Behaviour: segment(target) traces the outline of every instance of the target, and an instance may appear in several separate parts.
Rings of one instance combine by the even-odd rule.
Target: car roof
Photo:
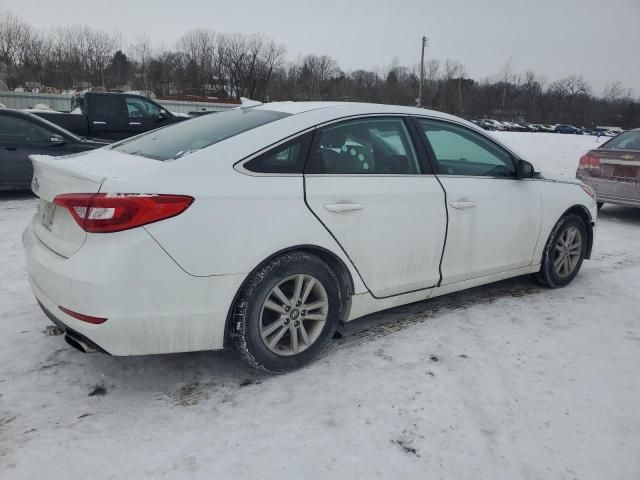
[[[422,108],[397,105],[389,105],[372,103],[352,102],[330,102],[324,101],[292,102],[274,102],[262,104],[258,106],[246,108],[252,108],[276,111],[295,115],[322,109],[328,111],[329,115],[331,110],[340,109],[340,115],[349,114],[357,115],[378,114],[398,114],[424,116],[462,122],[472,125],[472,123],[459,117],[437,111]]]
[[[364,116],[406,115],[446,121],[468,127],[483,136],[487,136],[484,130],[470,121],[449,114],[421,108],[404,106],[349,102],[273,102],[252,106],[238,107],[242,109],[271,111],[287,113],[284,117],[238,134],[189,154],[190,162],[176,162],[176,164],[201,163],[209,168],[222,169],[227,162],[210,162],[211,158],[228,159],[229,162],[236,162],[269,148],[284,140],[306,132],[319,126],[338,121]],[[515,150],[506,146],[495,137],[488,136],[493,141],[512,153],[517,157],[524,158]]]

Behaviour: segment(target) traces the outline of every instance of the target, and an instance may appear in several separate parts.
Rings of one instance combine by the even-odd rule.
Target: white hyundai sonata
[[[205,116],[147,133],[91,152],[55,158],[34,155],[33,189],[40,199],[38,211],[23,234],[29,277],[35,296],[48,317],[65,331],[67,342],[84,351],[99,350],[117,356],[220,349],[234,345],[251,365],[278,373],[298,368],[318,356],[340,324],[377,311],[520,275],[533,274],[549,288],[569,284],[591,252],[597,210],[592,190],[578,181],[549,180],[534,172],[532,165],[466,120],[423,109],[369,104],[285,102],[243,108]]]

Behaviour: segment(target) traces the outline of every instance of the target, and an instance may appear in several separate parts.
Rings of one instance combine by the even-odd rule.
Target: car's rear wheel
[[[292,252],[281,255],[272,260],[252,275],[241,293],[235,309],[234,322],[238,326],[234,343],[244,360],[255,367],[272,372],[285,372],[299,368],[314,359],[326,346],[333,336],[340,320],[343,297],[338,279],[330,267],[319,257],[305,252]]]
[[[575,277],[579,271],[586,253],[588,237],[586,226],[583,219],[579,216],[574,214],[570,214],[561,218],[555,226],[550,235],[544,250],[540,270],[536,277],[542,284],[552,288],[562,287],[570,283]]]

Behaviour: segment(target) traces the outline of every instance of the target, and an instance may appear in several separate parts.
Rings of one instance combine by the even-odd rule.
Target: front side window
[[[487,138],[467,128],[453,124],[435,120],[419,119],[418,124],[420,129],[424,134],[434,153],[437,166],[437,172],[444,175],[484,176],[493,177],[515,177],[515,168],[511,154]]]
[[[3,143],[11,143],[31,145],[40,145],[48,143],[50,138],[53,133],[38,125],[20,117],[9,115],[0,115],[0,141]]]
[[[243,165],[245,169],[256,173],[289,174],[302,174],[307,155],[311,141],[312,133],[307,133],[273,149],[247,162]]]
[[[419,174],[419,169],[417,157],[403,118],[395,117],[383,117],[352,120],[322,128],[310,156],[306,174]]]
[[[126,99],[126,103],[128,114],[130,118],[152,118],[160,113],[160,108],[154,103],[142,98],[136,97],[131,97],[127,96]]]
[[[218,113],[206,115],[149,132],[119,143],[113,146],[114,150],[133,155],[137,155],[162,161],[183,157],[191,153],[247,131],[286,117],[291,114],[281,112],[252,108],[241,108]]]
[[[604,149],[629,150],[640,150],[640,130],[631,131],[625,132],[613,138],[604,144],[599,148]]]

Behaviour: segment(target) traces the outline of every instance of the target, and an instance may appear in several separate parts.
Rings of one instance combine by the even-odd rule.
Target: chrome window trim
[[[369,113],[367,114],[355,114],[328,120],[305,129],[259,150],[236,162],[232,167],[238,172],[245,175],[259,177],[301,177],[305,176],[314,177],[324,176],[331,177],[410,177],[474,178],[512,180],[522,180],[515,177],[500,177],[457,175],[437,175],[433,173],[399,174],[314,174],[292,173],[269,173],[253,172],[244,168],[244,164],[260,155],[285,143],[294,140],[303,135],[323,127],[355,119],[375,117],[397,117],[433,120],[462,127],[482,136],[486,139],[509,153],[516,162],[521,157],[499,141],[478,128],[470,126],[462,122],[429,115],[421,115],[409,113]]]
[[[403,113],[385,113],[383,114],[375,113],[369,114],[356,114],[329,120],[315,125],[304,130],[296,133],[264,148],[236,162],[233,166],[235,170],[244,175],[260,177],[276,177],[329,176],[334,176],[339,177],[359,175],[366,177],[377,176],[386,176],[390,177],[403,176],[419,176],[434,175],[421,173],[413,174],[399,174],[395,175],[381,174],[313,174],[293,173],[268,173],[254,172],[244,168],[244,164],[260,155],[285,143],[294,140],[300,136],[323,127],[337,123],[354,119],[373,117],[399,117],[406,118],[411,115]],[[411,147],[415,148],[413,143]]]

